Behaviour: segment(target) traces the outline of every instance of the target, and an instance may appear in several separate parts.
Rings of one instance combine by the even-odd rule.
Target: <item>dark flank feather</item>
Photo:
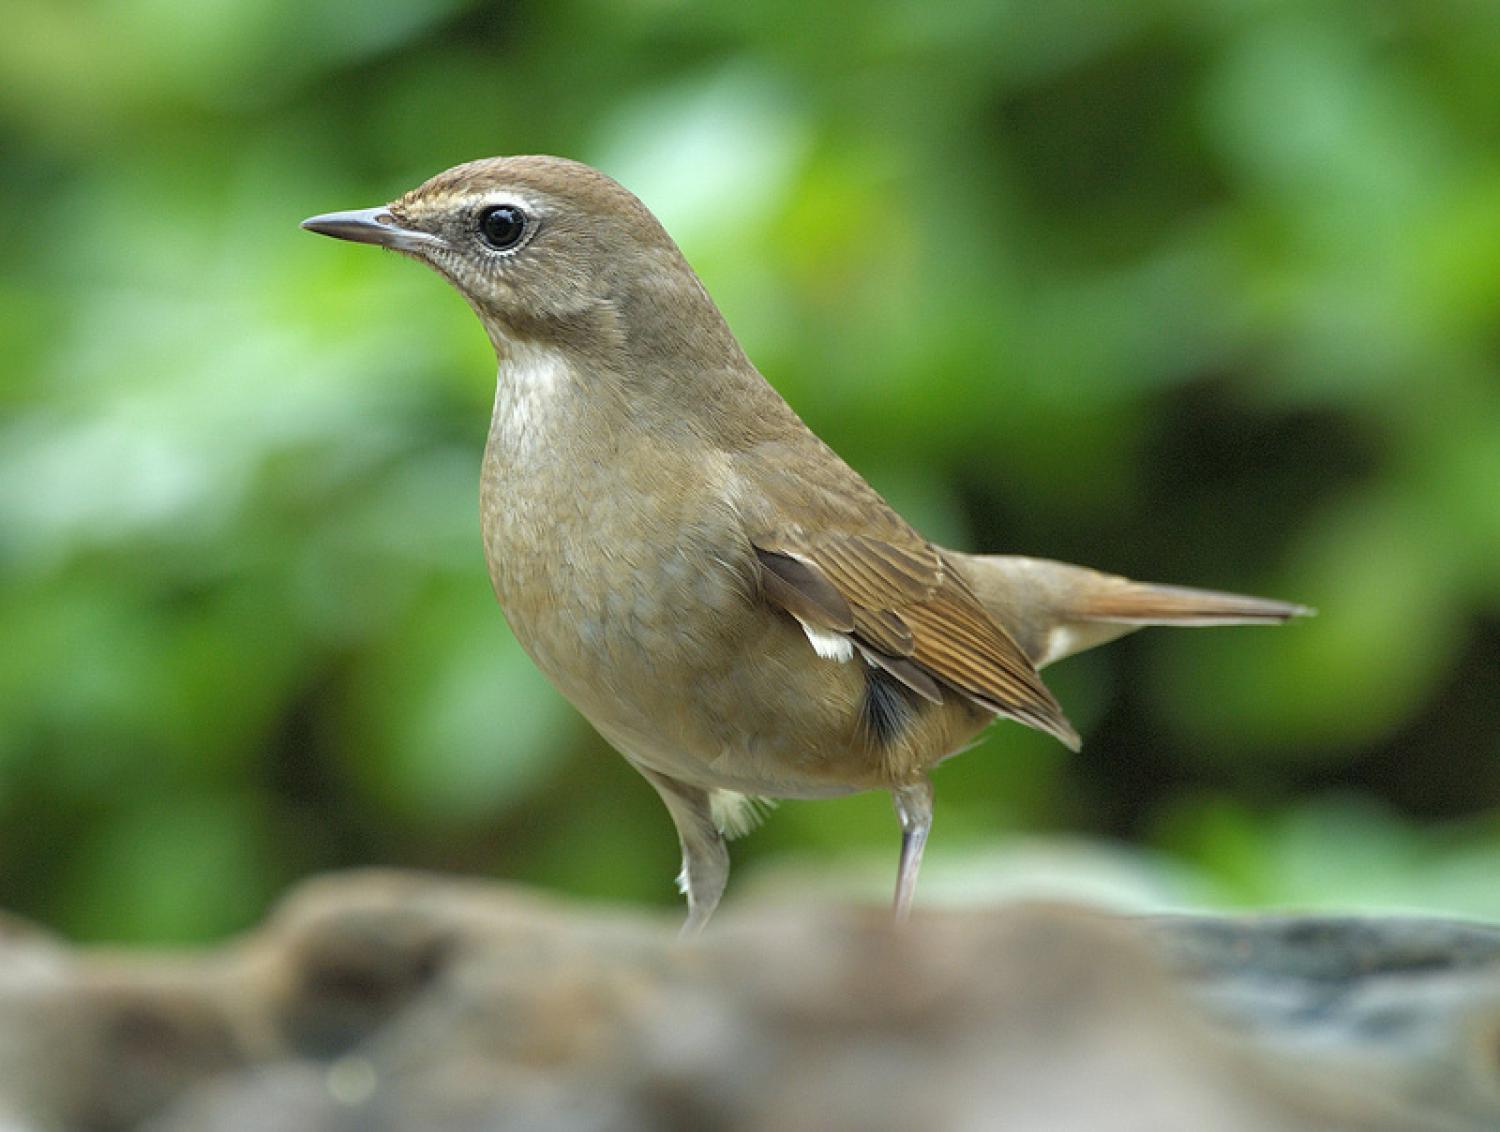
[[[861,726],[874,745],[888,746],[897,741],[915,714],[916,707],[911,698],[913,693],[906,685],[883,668],[871,667],[866,670],[866,690],[862,705]]]

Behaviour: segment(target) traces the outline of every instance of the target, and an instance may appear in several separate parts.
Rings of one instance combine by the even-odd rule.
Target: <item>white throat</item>
[[[497,386],[491,430],[504,444],[516,451],[530,452],[545,444],[549,420],[558,414],[569,411],[563,404],[568,400],[573,387],[572,374],[564,357],[558,350],[528,343],[506,341],[497,376]]]

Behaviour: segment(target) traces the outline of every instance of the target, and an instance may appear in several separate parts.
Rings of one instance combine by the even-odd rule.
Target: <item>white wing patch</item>
[[[842,663],[850,661],[854,654],[854,643],[845,635],[814,628],[799,622],[810,643],[819,657]]]

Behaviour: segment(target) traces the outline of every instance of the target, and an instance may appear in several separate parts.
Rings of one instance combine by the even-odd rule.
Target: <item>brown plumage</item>
[[[1193,627],[1276,624],[1313,612],[1303,605],[1243,595],[1137,581],[1075,565],[1030,557],[952,554],[988,611],[1010,632],[1038,668],[1149,625]]]
[[[827,533],[819,537],[773,537],[753,539],[764,566],[772,553],[801,567],[796,573],[772,567],[775,583],[767,589],[768,599],[814,629],[848,635],[871,660],[930,702],[942,703],[934,681],[991,711],[1047,731],[1077,750],[1079,738],[1024,652],[982,606],[964,579],[949,567],[940,551],[913,532],[900,544],[859,534]],[[816,603],[791,580],[792,576],[824,598]],[[799,591],[788,603],[785,586]]]
[[[754,797],[816,797],[872,788],[891,792],[903,831],[896,912],[909,908],[932,813],[928,769],[965,745],[998,714],[1040,729],[1075,747],[1079,738],[1037,672],[1043,665],[1147,624],[1214,624],[1285,620],[1302,607],[1232,595],[1145,584],[1041,559],[966,555],[931,545],[811,431],[756,371],[669,236],[639,201],[601,173],[559,158],[515,157],[473,162],[448,170],[386,207],[312,218],[304,226],[325,234],[394,248],[439,270],[476,310],[496,350],[500,376],[481,482],[483,542],[496,593],[517,638],[550,679],[656,788],[679,830],[691,932],[707,922],[728,877],[725,837],[749,825]]]

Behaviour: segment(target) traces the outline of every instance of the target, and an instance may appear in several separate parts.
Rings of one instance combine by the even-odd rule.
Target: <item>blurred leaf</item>
[[[85,938],[121,941],[189,941],[215,937],[250,926],[286,878],[287,860],[276,849],[279,831],[270,826],[261,807],[251,799],[229,795],[191,795],[150,801],[118,813],[99,828],[80,835],[72,846],[74,867],[65,889],[67,925]]]
[[[375,652],[356,692],[362,715],[350,722],[365,739],[349,751],[355,773],[365,778],[385,809],[408,819],[446,823],[491,820],[536,788],[559,753],[558,744],[573,728],[574,714],[504,630],[488,588],[466,583],[432,594],[417,607],[411,620]],[[474,625],[487,625],[489,633],[473,633]]]

